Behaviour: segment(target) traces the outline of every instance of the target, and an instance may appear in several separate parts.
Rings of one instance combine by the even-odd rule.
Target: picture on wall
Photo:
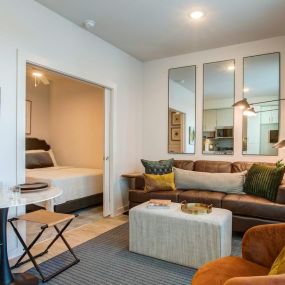
[[[28,100],[26,100],[26,135],[30,135],[31,133],[31,127],[32,111],[32,101]]]
[[[171,131],[171,140],[174,141],[180,141],[181,139],[181,129],[179,128],[172,128]]]
[[[172,125],[180,125],[181,123],[181,117],[180,113],[176,112],[172,112],[171,115],[172,119],[171,117],[172,121]]]

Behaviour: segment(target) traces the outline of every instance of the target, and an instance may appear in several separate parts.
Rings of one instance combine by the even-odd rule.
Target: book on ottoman
[[[147,207],[147,208],[164,209],[168,209],[170,208],[171,200],[152,199],[148,202]]]

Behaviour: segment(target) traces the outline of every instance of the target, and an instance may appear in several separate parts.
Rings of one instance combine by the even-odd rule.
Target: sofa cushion
[[[180,193],[182,192],[181,190],[169,191],[159,191],[146,193],[143,191],[139,189],[135,189],[137,190],[129,190],[129,201],[133,203],[142,203],[150,200],[151,199],[165,199],[170,200],[173,202],[178,202],[178,198]]]
[[[194,171],[204,172],[219,173],[230,173],[232,168],[231,163],[232,162],[218,161],[201,160],[197,160],[194,164]]]
[[[151,200],[150,193],[145,192],[140,189],[132,189],[130,190],[129,191],[129,200],[136,203],[142,203],[148,201],[150,198]]]
[[[182,192],[181,190],[177,190],[175,191],[160,191],[152,192],[150,193],[151,199],[162,199],[171,200],[173,202],[178,202],[179,198],[179,196]]]
[[[222,285],[228,280],[235,277],[258,276],[263,276],[268,274],[269,268],[264,267],[251,262],[239,257],[229,256],[227,257],[221,258],[211,262],[207,263],[201,267],[195,275],[192,281],[192,285]]]
[[[284,175],[285,169],[284,167],[274,167],[264,166],[253,164],[253,165],[248,172],[244,186],[244,190],[247,194],[262,197],[271,201],[275,203],[278,192],[278,189],[280,185]]]
[[[144,191],[147,192],[164,191],[174,191],[176,190],[174,177],[174,173],[172,172],[170,173],[165,174],[161,175],[149,174],[144,174],[145,184],[145,186]]]
[[[222,199],[227,195],[225,194],[220,192],[216,192],[204,190],[190,190],[182,192],[179,196],[179,202],[185,201],[185,200],[189,203],[200,203],[211,204],[215,207],[217,207],[221,208],[222,204]]]
[[[243,184],[244,186],[246,172],[230,173],[212,173],[204,172],[192,171],[176,168],[174,166],[173,171],[175,174],[175,180],[176,188],[181,189],[206,189],[211,191],[215,191],[219,192],[228,193],[244,194],[243,189]]]
[[[141,161],[143,165],[145,168],[145,173],[148,174],[160,175],[170,173],[172,172],[172,170],[174,159],[164,160],[156,161],[152,161],[141,159]]]
[[[272,202],[264,198],[259,197],[251,195],[243,195],[229,194],[223,198],[222,203],[222,208],[228,209],[228,210],[232,211],[234,215],[248,216],[253,217],[267,219],[272,220],[285,221],[285,205]]]
[[[250,169],[253,164],[255,164],[265,166],[276,166],[276,164],[274,163],[258,162],[247,162],[237,161],[232,163],[232,173],[245,171]]]
[[[190,171],[194,170],[194,161],[190,160],[175,160],[173,164],[174,167],[186,170],[192,170]]]

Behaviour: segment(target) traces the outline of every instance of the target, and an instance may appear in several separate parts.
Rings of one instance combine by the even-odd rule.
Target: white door
[[[105,108],[104,113],[105,118],[104,123],[104,147],[103,168],[104,173],[103,176],[103,216],[105,217],[110,215],[111,214],[110,201],[110,127],[111,119],[110,121],[111,107],[111,90],[105,88],[104,100],[104,104]]]

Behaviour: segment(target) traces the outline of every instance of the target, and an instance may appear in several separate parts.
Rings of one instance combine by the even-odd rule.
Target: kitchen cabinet
[[[261,124],[274,124],[274,123],[278,124],[279,120],[279,114],[278,110],[271,110],[274,109],[274,106],[265,106],[260,109],[261,111]]]
[[[233,110],[232,108],[229,108],[225,109],[218,109],[217,112],[217,127],[226,127],[233,126]]]
[[[217,110],[204,110],[203,128],[203,131],[206,132],[211,132],[215,131],[217,124]]]

